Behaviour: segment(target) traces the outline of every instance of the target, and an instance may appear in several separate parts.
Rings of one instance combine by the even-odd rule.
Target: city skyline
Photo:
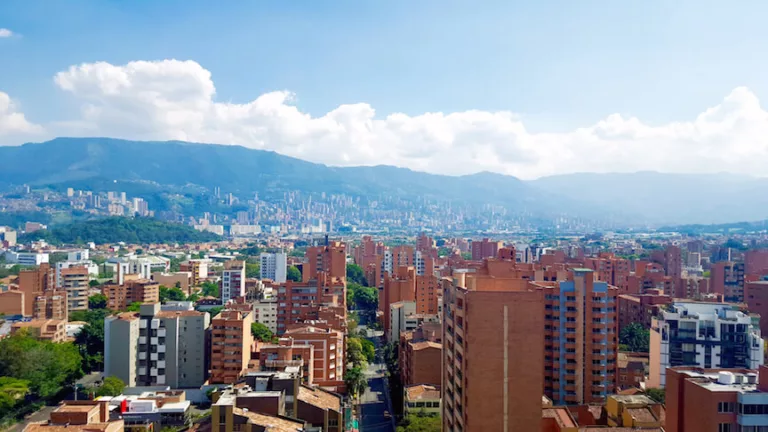
[[[662,9],[657,1],[638,8],[529,6],[491,2],[471,13],[454,5],[438,8],[429,1],[421,5],[355,6],[344,3],[306,6],[231,5],[214,12],[195,2],[182,9],[171,3],[162,6],[145,3],[126,5],[85,2],[66,10],[52,9],[32,18],[38,4],[11,2],[1,6],[0,58],[16,59],[0,72],[0,145],[38,142],[57,136],[99,136],[151,140],[177,139],[190,141],[245,145],[335,166],[386,164],[451,175],[488,171],[529,179],[572,172],[631,172],[648,170],[688,173],[728,172],[761,176],[768,152],[758,138],[768,129],[768,114],[759,103],[767,90],[759,78],[763,63],[748,54],[767,36],[755,20],[765,6],[751,1],[741,9],[702,10],[685,1]],[[62,15],[81,23],[98,15],[102,20],[71,35],[57,21]],[[728,37],[708,32],[738,14],[740,26],[728,21]],[[436,16],[442,18],[421,28],[414,23]],[[210,31],[194,33],[208,18]],[[346,34],[360,34],[357,41],[342,37]],[[172,26],[163,20],[171,13]]]

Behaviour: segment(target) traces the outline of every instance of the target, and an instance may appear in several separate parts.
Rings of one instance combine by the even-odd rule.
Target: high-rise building
[[[669,432],[756,432],[768,430],[768,373],[768,368],[760,365],[759,370],[718,368],[704,369],[696,367],[674,367],[667,370],[667,382],[665,399],[666,405],[666,413],[665,430]]]
[[[66,291],[69,311],[84,310],[88,310],[88,303],[89,281],[90,277],[88,268],[84,267],[71,267],[59,270],[59,289]]]
[[[32,318],[42,320],[50,319],[57,320],[62,320],[66,321],[68,318],[68,299],[67,292],[63,290],[47,290],[36,297],[35,300],[32,313]]]
[[[112,310],[124,310],[133,303],[154,303],[159,301],[159,284],[153,281],[145,279],[128,279],[122,284],[115,284],[103,285],[102,292],[107,298],[107,307]]]
[[[48,263],[44,262],[39,264],[38,268],[21,270],[18,277],[18,282],[19,290],[24,293],[24,299],[25,303],[24,308],[25,314],[33,314],[35,299],[46,291],[55,289],[55,273]]]
[[[666,368],[681,366],[694,366],[707,369],[716,368],[743,368],[754,369],[763,364],[763,349],[764,345],[759,326],[755,318],[740,311],[729,304],[686,302],[674,302],[662,311],[660,317],[653,319],[650,338],[649,387],[664,387],[666,383]]]
[[[199,387],[206,381],[207,373],[206,330],[210,322],[210,315],[206,312],[199,312],[192,310],[164,310],[159,303],[142,304],[138,313],[127,312],[105,318],[104,376],[117,376],[130,387],[141,386],[169,386],[173,388]]]
[[[755,250],[749,250],[744,253],[745,273],[751,275],[756,275],[760,276],[768,274],[768,249],[759,249]]]
[[[253,343],[253,336],[251,332],[251,325],[253,321],[252,313],[233,310],[223,310],[211,320],[211,346],[210,363],[211,369],[210,382],[217,384],[234,384],[248,367]]]
[[[443,296],[443,361],[442,382],[443,400],[442,407],[443,431],[540,431],[542,398],[544,353],[544,306],[543,291],[529,286],[528,280],[486,276],[455,271],[453,284],[446,286]]]
[[[714,263],[711,268],[710,281],[710,292],[723,295],[724,301],[740,303],[744,301],[744,293],[745,267],[744,263],[738,263],[727,261]]]
[[[304,281],[317,279],[319,273],[326,273],[327,276],[334,278],[346,278],[346,248],[343,242],[334,241],[324,246],[315,246],[307,248],[306,255],[308,262],[303,267],[302,276]]]
[[[295,343],[312,345],[314,350],[313,381],[316,384],[325,388],[343,386],[343,376],[345,369],[345,360],[346,356],[344,334],[339,331],[328,329],[322,329],[311,326],[306,326],[291,329],[285,332],[285,336],[292,338]]]
[[[495,258],[497,255],[499,249],[503,248],[503,242],[497,241],[492,241],[487,238],[483,238],[482,240],[472,242],[471,251],[472,249],[472,260],[477,261],[482,260],[486,258]]]
[[[225,304],[231,300],[245,295],[245,262],[240,260],[226,261],[224,270],[222,271],[221,290],[221,296],[222,304]]]
[[[260,254],[260,279],[269,279],[277,283],[284,283],[287,278],[287,254],[283,252],[275,253],[267,253],[265,252]]]
[[[603,281],[596,280],[596,275],[590,268],[573,269],[567,280],[556,282],[535,282],[536,286],[542,287],[545,300],[545,326],[544,393],[552,399],[555,404],[568,405],[601,402],[609,395],[615,393],[618,343],[617,305],[618,289]]]

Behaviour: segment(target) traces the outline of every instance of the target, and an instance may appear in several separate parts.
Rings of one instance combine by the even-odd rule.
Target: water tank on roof
[[[737,384],[744,384],[745,382],[745,376],[742,374],[735,374],[734,376],[736,385]]]
[[[735,378],[733,373],[725,371],[721,371],[718,375],[718,383],[721,384],[730,385],[735,383]]]
[[[747,373],[746,375],[747,383],[750,384],[756,384],[757,382],[758,375],[755,373]]]

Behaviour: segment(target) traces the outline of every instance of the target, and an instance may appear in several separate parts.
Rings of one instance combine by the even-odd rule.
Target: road
[[[387,386],[385,382],[386,378],[378,371],[385,366],[377,364],[375,365],[370,365],[366,373],[369,378],[368,382],[369,386],[361,397],[361,402],[359,406],[360,418],[360,428],[361,432],[391,432],[395,430],[395,426],[392,408]],[[386,411],[389,415],[384,415]]]

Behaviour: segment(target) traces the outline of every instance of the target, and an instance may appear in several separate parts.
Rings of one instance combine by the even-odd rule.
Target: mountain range
[[[611,220],[618,225],[706,224],[768,219],[768,179],[720,173],[710,174],[671,174],[651,172],[597,174],[593,173],[564,174],[526,181],[510,176],[485,172],[462,176],[436,175],[389,166],[332,167],[282,155],[272,152],[231,145],[201,144],[176,141],[156,142],[131,141],[108,138],[58,138],[44,143],[31,143],[18,146],[0,146],[0,185],[26,184],[99,190],[113,190],[115,181],[130,185],[134,189],[212,189],[217,186],[223,191],[241,195],[257,193],[264,199],[282,199],[284,192],[297,190],[309,193],[341,193],[362,197],[396,197],[407,200],[429,199],[472,205],[500,205],[519,213],[540,217],[568,216],[589,219]]]

